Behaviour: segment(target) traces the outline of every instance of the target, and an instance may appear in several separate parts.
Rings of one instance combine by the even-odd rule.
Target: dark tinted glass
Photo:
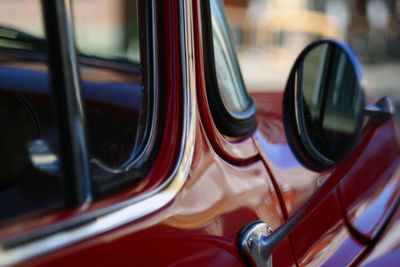
[[[353,63],[345,52],[338,46],[328,43],[324,43],[314,48],[305,56],[303,61],[300,63],[297,74],[301,85],[303,100],[303,108],[305,129],[312,143],[320,153],[335,161],[342,157],[349,150],[359,129],[363,108],[363,97]]]
[[[47,60],[45,39],[40,0],[10,1],[0,1],[0,185],[0,220],[12,217],[46,211],[51,209],[63,207],[65,203],[64,190],[64,178],[59,168],[57,128],[55,118]],[[140,60],[136,1],[81,0],[72,2],[77,12],[75,25],[77,29],[78,45],[81,49],[79,58],[88,135],[91,163],[108,173],[108,178],[119,179],[114,174],[116,169],[121,172],[129,169],[133,164],[145,140],[145,134],[149,120],[147,110],[149,99],[143,85]],[[81,13],[80,8],[97,12]],[[93,172],[94,177],[100,172],[97,167]],[[108,22],[111,27],[105,26]],[[83,30],[79,27],[83,24]]]
[[[133,161],[143,142],[143,133],[146,129],[147,107],[147,95],[144,88],[140,63],[138,16],[138,1],[108,0],[73,0],[73,9],[77,44],[81,53],[80,60],[80,69],[82,81],[83,94],[88,126],[88,137],[90,146],[91,162],[96,166],[106,170],[125,169]]]
[[[40,2],[39,0],[27,0],[23,1],[0,1],[0,160],[0,220],[25,214],[26,215],[64,206],[63,179],[57,164],[57,159],[58,144],[54,112],[52,104],[51,93],[47,62],[47,56],[43,49],[45,43]],[[52,168],[50,172],[46,171],[48,167]],[[38,154],[39,150],[43,151]]]

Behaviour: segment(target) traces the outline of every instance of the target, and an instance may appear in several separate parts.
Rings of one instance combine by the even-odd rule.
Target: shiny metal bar
[[[86,138],[85,122],[77,58],[75,46],[71,7],[71,2],[68,0],[42,0],[42,4],[48,47],[51,78],[57,116],[62,168],[66,182],[67,189],[66,194],[68,204],[73,205],[81,204],[91,200],[91,193],[90,174]]]
[[[395,114],[395,108],[392,102],[389,97],[383,97],[374,105],[366,105],[364,109],[364,114],[371,117],[372,121],[377,124],[381,123],[385,121],[390,117]]]

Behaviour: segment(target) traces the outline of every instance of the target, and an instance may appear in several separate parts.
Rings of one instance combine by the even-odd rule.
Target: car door
[[[2,151],[7,157],[18,146],[18,158],[26,152],[29,157],[25,160],[30,172],[37,173],[56,183],[43,188],[28,188],[34,196],[44,197],[50,191],[49,207],[42,204],[27,211],[8,206],[14,214],[4,214],[0,232],[1,252],[0,266],[20,264],[34,266],[99,265],[123,266],[176,265],[225,265],[242,266],[244,262],[237,248],[237,236],[243,226],[254,220],[264,219],[275,229],[284,222],[275,187],[251,137],[254,113],[244,118],[246,129],[232,123],[238,133],[230,137],[217,124],[208,104],[209,99],[203,65],[202,22],[212,17],[204,17],[201,1],[140,1],[136,4],[126,1],[32,1],[28,5],[39,13],[35,18],[25,17],[19,2],[1,2],[14,16],[21,30],[13,23],[10,28],[2,31],[2,38],[10,42],[9,47],[1,46],[3,83],[11,89],[23,92],[23,97],[4,98],[3,104],[14,101],[20,104],[12,112],[24,128],[10,127],[6,133],[9,137],[18,132],[34,133],[9,144]],[[294,264],[289,243],[284,241],[273,256],[289,264]],[[32,20],[43,24],[42,35],[30,31],[29,24],[24,19]],[[118,19],[119,10],[136,15],[137,22],[127,19]],[[115,36],[115,25],[122,26],[117,32],[132,33],[132,27],[138,36]],[[27,193],[23,190],[20,195],[10,192],[15,200],[27,199]],[[11,201],[3,190],[4,205]],[[43,183],[37,176],[28,182]],[[45,121],[50,114],[56,117],[51,122]],[[25,92],[33,91],[34,97],[25,96]],[[21,72],[10,66],[22,65]],[[221,9],[216,9],[214,15],[221,16]],[[28,141],[34,141],[25,152]],[[94,20],[104,23],[96,26]],[[29,112],[39,115],[28,117]],[[42,136],[34,131],[43,131]]]
[[[1,220],[1,265],[7,266],[22,262],[26,264],[44,264],[51,259],[48,254],[117,227],[160,208],[171,200],[167,185],[174,179],[174,186],[182,186],[183,182],[175,178],[177,171],[172,171],[177,161],[181,167],[182,157],[179,153],[189,146],[186,142],[181,142],[180,119],[176,119],[174,114],[182,114],[180,86],[177,91],[166,90],[170,94],[162,98],[158,97],[159,83],[157,50],[155,25],[156,17],[154,4],[102,1],[74,1],[71,6],[71,1],[15,1],[2,3],[1,39],[2,93],[2,123],[4,138],[2,153],[6,170],[2,175],[3,187],[1,191],[3,210]],[[166,110],[162,126],[159,119],[159,105],[164,105],[164,99],[170,99],[171,108]],[[153,196],[159,199],[149,206],[142,202],[145,196]],[[180,69],[176,66],[168,71],[168,75],[180,77]],[[164,146],[159,147],[161,129],[166,131]],[[134,210],[123,215],[114,213],[128,206]],[[125,6],[128,12],[123,17],[119,11]],[[118,217],[100,220],[106,214]],[[192,146],[184,155],[190,159]],[[59,264],[68,264],[62,256]],[[155,159],[155,153],[160,151],[159,160]],[[180,55],[173,54],[171,63]],[[91,12],[94,8],[100,10],[97,14]],[[168,88],[169,83],[165,83],[162,88]],[[154,164],[157,168],[149,169]],[[188,166],[189,160],[183,165]]]

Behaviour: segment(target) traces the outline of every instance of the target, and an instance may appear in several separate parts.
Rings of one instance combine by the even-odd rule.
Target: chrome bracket
[[[248,265],[254,265],[258,267],[264,266],[272,267],[272,257],[269,250],[266,249],[265,242],[268,236],[272,233],[272,229],[267,223],[260,221],[257,221],[250,223],[243,228],[239,234],[238,240],[238,244],[239,250],[242,256]]]
[[[366,105],[364,110],[364,114],[371,117],[373,123],[379,124],[385,121],[396,112],[393,104],[389,97],[383,97],[374,105]]]

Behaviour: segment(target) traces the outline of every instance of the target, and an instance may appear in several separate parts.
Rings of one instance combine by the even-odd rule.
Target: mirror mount
[[[373,124],[380,124],[384,122],[389,118],[395,113],[395,109],[393,104],[389,97],[384,96],[380,99],[373,105],[366,105],[364,111],[365,115],[370,117]]]

